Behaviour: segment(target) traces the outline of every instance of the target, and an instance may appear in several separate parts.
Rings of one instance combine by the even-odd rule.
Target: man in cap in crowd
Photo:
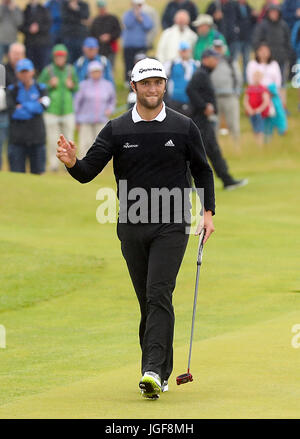
[[[26,172],[26,162],[29,158],[31,173],[40,174],[45,173],[46,157],[45,143],[46,139],[45,127],[43,119],[43,112],[50,105],[50,100],[47,95],[45,85],[40,85],[36,83],[34,79],[35,71],[33,64],[29,59],[25,58],[17,62],[16,69],[18,83],[9,86],[7,92],[7,104],[10,117],[9,130],[8,153],[9,164],[11,172]]]
[[[180,194],[190,189],[187,177],[187,161],[190,161],[191,171],[197,187],[204,189],[203,209],[204,213],[204,223],[199,225],[195,234],[200,234],[204,226],[205,232],[205,243],[214,230],[212,216],[215,210],[213,173],[207,161],[199,131],[192,120],[166,107],[163,101],[167,78],[163,65],[158,60],[146,58],[135,64],[131,77],[131,85],[137,96],[137,101],[133,108],[121,116],[108,122],[99,134],[84,158],[80,161],[76,157],[76,145],[61,136],[58,142],[57,156],[66,166],[71,176],[83,184],[95,178],[113,157],[114,163],[114,171],[118,187],[120,206],[117,230],[122,250],[140,306],[141,316],[139,334],[142,353],[142,378],[139,384],[143,398],[158,399],[160,392],[168,390],[168,379],[173,369],[173,347],[174,315],[172,297],[177,275],[184,255],[188,240],[186,226],[189,222],[190,208],[183,200],[181,195],[170,197],[170,193],[175,191]],[[155,190],[167,191],[167,197],[161,197],[161,203],[156,203],[152,196]]]
[[[45,119],[47,136],[47,146],[49,166],[51,171],[57,171],[59,167],[59,162],[56,156],[56,144],[57,138],[61,132],[68,138],[74,137],[75,121],[73,102],[73,95],[78,89],[78,79],[73,65],[67,63],[68,55],[68,51],[65,45],[58,44],[53,47],[52,54],[53,59],[52,63],[45,67],[39,77],[38,82],[46,85],[51,102],[44,115]]]
[[[207,49],[212,48],[214,39],[219,39],[223,41],[226,48],[226,54],[229,55],[229,53],[224,36],[220,32],[214,28],[212,16],[205,14],[200,14],[197,18],[193,23],[195,27],[197,32],[198,38],[194,47],[193,55],[195,60],[200,60],[203,52]]]
[[[114,84],[113,72],[112,71],[112,66],[109,60],[106,56],[99,55],[99,44],[96,38],[92,37],[88,37],[84,40],[82,49],[83,55],[77,59],[75,63],[75,67],[76,71],[79,81],[82,81],[88,78],[88,66],[90,62],[94,61],[98,61],[103,64],[103,72],[104,78],[110,81]]]
[[[201,60],[201,66],[195,73],[192,78],[187,87],[187,91],[192,107],[192,118],[197,125],[201,133],[207,155],[210,160],[217,175],[223,182],[224,189],[231,190],[244,185],[248,183],[247,179],[239,180],[234,179],[229,172],[227,163],[223,156],[215,134],[214,124],[216,120],[217,107],[215,94],[211,80],[210,75],[217,65],[219,60],[220,55],[213,49],[208,49],[203,52]]]
[[[228,45],[231,55],[234,56],[235,46],[239,38],[240,32],[239,24],[238,19],[238,2],[234,0],[214,0],[208,5],[205,13],[213,17],[214,24],[218,30],[224,37]]]
[[[186,92],[187,85],[200,64],[200,63],[192,58],[192,51],[190,43],[183,41],[179,43],[179,57],[172,62],[168,61],[165,65],[166,72],[168,77],[167,96],[167,105],[177,111],[187,116],[191,116],[189,98]]]
[[[239,147],[240,127],[240,105],[239,98],[242,88],[243,81],[241,71],[238,62],[225,55],[226,47],[223,40],[214,40],[213,45],[214,50],[220,54],[219,62],[211,74],[211,78],[216,97],[219,118],[223,118],[226,122],[229,131],[233,138],[236,147]]]
[[[115,61],[115,57],[118,50],[118,40],[121,34],[121,28],[120,23],[118,17],[108,12],[106,0],[97,0],[98,11],[98,15],[94,19],[91,25],[90,32],[91,36],[97,39],[99,43],[99,54],[107,57],[110,61],[113,68]]]

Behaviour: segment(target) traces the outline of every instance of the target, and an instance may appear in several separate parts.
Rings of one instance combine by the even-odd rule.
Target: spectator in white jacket
[[[190,29],[189,25],[190,21],[190,17],[187,11],[183,10],[179,10],[176,14],[174,18],[174,24],[172,27],[168,28],[163,31],[158,44],[156,56],[161,63],[165,63],[168,61],[172,61],[176,59],[179,55],[179,48],[180,42],[184,41],[190,44],[192,50],[197,40],[197,34]]]

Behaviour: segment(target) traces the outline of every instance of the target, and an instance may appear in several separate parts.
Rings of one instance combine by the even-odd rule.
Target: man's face
[[[17,72],[17,77],[24,85],[29,84],[32,80],[34,76],[34,70],[23,70],[19,72]]]
[[[132,3],[133,10],[134,9],[138,9],[136,10],[142,9],[143,4],[142,2],[140,3]]]
[[[83,50],[84,55],[89,59],[94,59],[98,53],[98,48],[96,47],[97,48],[84,47]]]
[[[223,55],[225,51],[225,47],[223,46],[213,46],[213,48],[218,54]]]
[[[202,62],[205,66],[213,70],[214,69],[215,69],[219,61],[220,60],[216,57],[214,56],[210,56],[203,59]]]
[[[175,14],[174,19],[174,24],[178,25],[181,29],[182,29],[189,25],[190,19],[188,12],[184,10],[180,10]]]
[[[186,61],[190,59],[192,54],[192,53],[191,49],[186,49],[184,50],[180,50],[179,53],[182,60]]]
[[[275,9],[271,9],[268,13],[268,16],[271,21],[275,22],[279,20],[279,11]]]
[[[198,25],[197,31],[198,35],[202,36],[206,36],[208,33],[210,29],[210,26],[207,24],[203,24],[199,26]]]
[[[166,87],[166,83],[165,79],[158,77],[154,77],[152,78],[148,78],[140,81],[136,83],[134,89],[137,95],[137,102],[144,106],[145,108],[150,109],[154,109],[160,107],[161,103],[162,103]]]
[[[16,46],[9,51],[8,56],[9,62],[14,66],[16,65],[18,61],[25,58],[25,49],[20,46]]]

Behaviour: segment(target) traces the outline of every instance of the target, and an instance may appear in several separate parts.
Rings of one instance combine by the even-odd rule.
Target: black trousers
[[[221,179],[224,185],[232,183],[234,179],[229,172],[227,163],[223,155],[217,140],[213,123],[207,121],[199,123],[196,119],[195,122],[200,130],[206,153],[215,171],[217,176]]]
[[[162,381],[168,379],[173,369],[173,339],[175,318],[172,302],[172,294],[176,283],[176,279],[187,245],[189,235],[185,233],[185,224],[142,224],[118,223],[117,231],[121,244],[122,253],[126,261],[129,272],[139,303],[141,315],[139,330],[140,345],[142,350],[142,365],[141,370],[143,375],[146,371],[152,371],[158,374]]]

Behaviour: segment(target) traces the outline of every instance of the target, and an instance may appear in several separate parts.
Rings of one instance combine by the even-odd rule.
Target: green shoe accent
[[[156,399],[158,398],[161,391],[161,388],[154,378],[150,376],[144,375],[139,384],[139,386],[142,392],[142,396],[146,398]]]

